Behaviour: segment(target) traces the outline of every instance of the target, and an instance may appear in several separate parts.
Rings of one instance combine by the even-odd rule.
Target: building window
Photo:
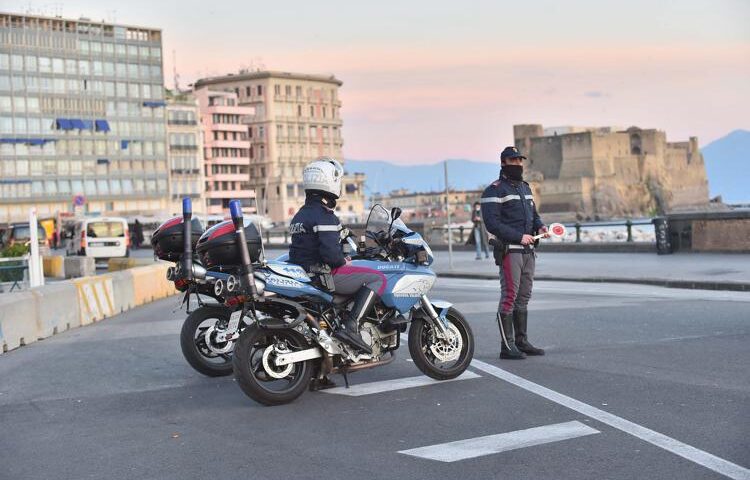
[[[262,85],[257,85],[257,95],[260,96],[263,94]]]
[[[290,96],[291,96],[291,86],[287,85],[286,87],[285,85],[285,95]]]
[[[310,108],[310,117],[314,117],[314,106],[311,105]]]
[[[302,90],[301,86],[296,86],[295,89],[296,97],[301,97],[302,95]]]
[[[246,96],[249,97],[251,96],[252,92],[252,90],[250,86],[247,86],[245,90],[246,90]]]
[[[279,85],[274,85],[274,94],[276,95],[280,95],[281,93],[281,86]]]

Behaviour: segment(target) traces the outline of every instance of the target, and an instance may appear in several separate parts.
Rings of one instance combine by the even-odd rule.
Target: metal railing
[[[29,265],[28,254],[21,257],[16,257],[0,258],[0,293],[5,292],[3,283],[10,283],[9,293],[15,290],[21,290],[29,287]]]

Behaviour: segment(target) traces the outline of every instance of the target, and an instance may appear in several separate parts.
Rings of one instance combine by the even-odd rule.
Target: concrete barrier
[[[141,266],[151,265],[155,262],[150,258],[110,258],[108,261],[108,271],[111,272],[119,271],[133,268]]]
[[[45,277],[54,278],[59,278],[63,279],[67,277],[65,277],[64,261],[65,257],[63,256],[44,256],[43,259],[43,269]]]
[[[66,278],[77,278],[81,277],[92,276],[96,274],[95,259],[92,257],[74,256],[70,256],[64,258],[64,269]]]
[[[97,277],[86,277],[78,279],[74,279],[73,283],[77,289],[81,326],[98,321],[115,314],[115,305],[112,279],[107,276],[99,276]]]
[[[121,271],[105,275],[112,280],[112,289],[114,293],[114,312],[115,314],[123,312],[135,307],[136,306],[134,292],[135,291],[133,275],[128,271]]]
[[[173,283],[166,279],[166,272],[170,264],[164,263],[159,263],[152,265],[143,267],[139,267],[129,270],[133,277],[135,305],[138,306],[176,293]]]
[[[61,282],[30,290],[35,299],[37,315],[38,338],[44,338],[81,325],[81,318],[79,302],[71,301],[77,297],[77,289],[75,285],[69,282]]]
[[[37,319],[38,315],[34,295],[29,291],[0,295],[0,351],[4,352],[36,341],[39,337]]]
[[[98,276],[90,276],[51,284],[22,292],[0,295],[0,352],[5,352],[67,330],[99,321],[151,301],[177,293],[172,283],[166,279],[166,271],[170,264],[160,263]],[[73,257],[79,266],[93,265],[93,258]]]

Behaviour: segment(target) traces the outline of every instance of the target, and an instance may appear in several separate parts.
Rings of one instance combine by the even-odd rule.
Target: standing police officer
[[[527,306],[531,296],[536,256],[533,236],[536,232],[547,233],[547,228],[538,215],[530,187],[523,179],[523,162],[526,158],[514,147],[508,146],[501,153],[501,169],[499,178],[484,190],[481,201],[482,215],[487,231],[495,237],[490,243],[494,244],[496,264],[500,266],[501,294],[497,315],[497,319],[501,335],[500,359],[523,359],[527,355],[544,355],[544,350],[535,347],[528,342],[527,333]]]

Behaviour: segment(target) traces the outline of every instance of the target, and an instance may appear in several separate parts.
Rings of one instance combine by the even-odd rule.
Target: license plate
[[[241,319],[242,312],[243,311],[239,310],[231,313],[227,331],[228,333],[232,333],[236,331],[239,324],[240,319]]]

